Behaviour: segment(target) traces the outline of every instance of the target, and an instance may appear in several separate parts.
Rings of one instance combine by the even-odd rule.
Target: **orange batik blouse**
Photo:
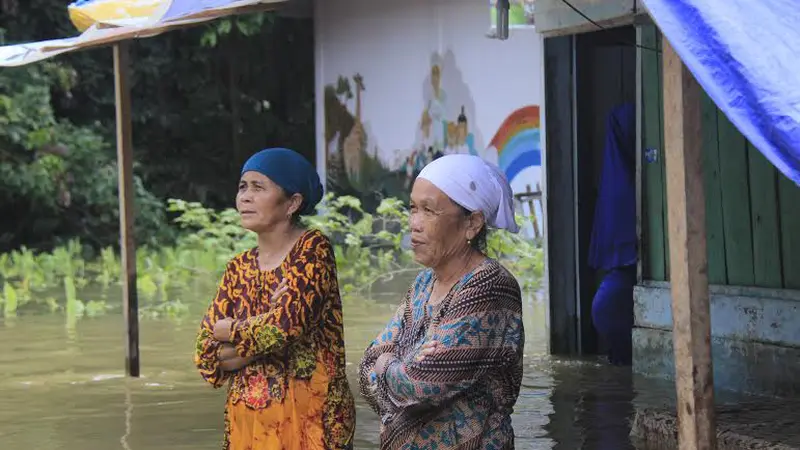
[[[225,449],[262,449],[277,448],[304,450],[352,448],[355,421],[354,402],[346,376],[342,313],[333,248],[327,237],[316,229],[304,233],[279,267],[273,270],[260,270],[258,262],[258,249],[252,249],[237,256],[228,263],[216,296],[203,319],[197,340],[195,362],[203,378],[216,388],[230,382],[225,413]],[[226,317],[233,318],[231,341],[240,357],[255,357],[249,365],[236,372],[221,371],[218,353],[222,346],[213,336],[214,323]],[[271,303],[271,296],[284,278],[288,283],[288,291]]]

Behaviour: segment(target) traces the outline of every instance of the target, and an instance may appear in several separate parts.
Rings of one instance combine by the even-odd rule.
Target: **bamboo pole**
[[[114,64],[117,152],[120,230],[120,249],[122,265],[122,288],[126,343],[126,373],[132,377],[138,377],[140,373],[138,307],[136,264],[134,229],[134,195],[133,174],[131,106],[129,78],[130,63],[128,41],[121,41],[113,46]]]
[[[705,203],[702,164],[701,88],[669,43],[664,38],[662,54],[666,175],[667,179],[668,220],[673,326],[673,338],[676,378],[679,447],[683,450],[716,450],[716,430],[714,412],[713,374],[711,354],[709,293],[708,289],[705,216]]]

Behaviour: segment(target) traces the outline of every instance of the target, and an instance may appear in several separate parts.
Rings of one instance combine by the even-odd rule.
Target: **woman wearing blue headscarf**
[[[235,257],[228,264],[215,297],[202,321],[196,347],[195,362],[203,378],[215,387],[229,384],[225,415],[224,450],[284,449],[289,450],[351,449],[355,422],[354,401],[346,378],[342,313],[333,248],[328,238],[319,231],[301,228],[300,216],[313,213],[323,193],[319,177],[310,163],[295,151],[277,148],[264,150],[252,156],[243,166],[236,202],[243,227],[258,234],[258,246]]]
[[[635,167],[636,161],[635,106],[629,103],[615,107],[608,116],[606,143],[599,194],[596,205],[589,256],[589,266],[605,274],[593,300],[592,309],[593,324],[608,348],[609,362],[615,365],[630,365],[632,360],[632,345],[631,334],[634,321],[633,304],[633,288],[636,283],[636,266],[637,260]]]

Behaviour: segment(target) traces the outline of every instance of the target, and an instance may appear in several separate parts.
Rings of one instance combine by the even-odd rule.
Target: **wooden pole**
[[[701,88],[669,43],[663,39],[663,88],[669,243],[673,325],[673,338],[676,378],[679,447],[683,450],[716,450],[716,430],[714,414],[713,376],[711,355],[709,294],[708,290],[704,191],[702,157]]]
[[[133,175],[131,107],[129,76],[130,67],[128,41],[122,41],[113,46],[114,63],[118,178],[120,218],[120,247],[122,265],[123,301],[123,311],[125,324],[126,346],[126,373],[132,377],[138,377],[140,373],[139,340],[137,282],[134,231],[134,196]]]

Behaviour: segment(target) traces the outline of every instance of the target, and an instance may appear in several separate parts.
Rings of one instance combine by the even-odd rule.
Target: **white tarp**
[[[107,45],[124,40],[151,37],[170,30],[230,15],[273,9],[288,0],[170,0],[167,8],[158,8],[153,16],[130,18],[121,17],[96,22],[78,36],[30,43],[0,46],[0,66],[20,66],[43,60],[60,54],[94,47]]]

